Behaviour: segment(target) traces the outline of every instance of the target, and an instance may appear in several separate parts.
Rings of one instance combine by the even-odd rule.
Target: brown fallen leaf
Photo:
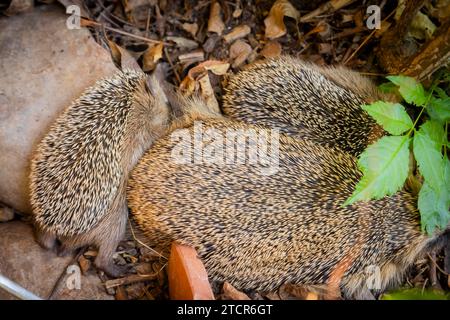
[[[282,51],[282,47],[280,43],[276,41],[268,41],[263,48],[260,53],[263,57],[267,58],[271,58],[280,56]]]
[[[295,8],[288,0],[277,0],[273,5],[268,15],[264,21],[265,27],[265,34],[267,38],[272,39],[280,37],[286,34],[286,27],[284,23],[284,17],[286,16],[294,19],[298,22],[300,17],[300,13]]]
[[[207,72],[204,76],[200,77],[198,81],[200,85],[201,95],[209,109],[210,110],[216,113],[220,113],[219,103],[218,102],[215,96],[213,87],[212,87],[208,73]]]
[[[81,255],[78,260],[78,263],[83,274],[86,274],[89,270],[91,266],[91,261],[88,259],[83,256],[85,255]]]
[[[190,69],[187,75],[183,80],[180,85],[180,89],[187,95],[189,95],[196,91],[200,88],[200,84],[198,83],[199,79],[209,71],[217,75],[224,75],[229,68],[230,64],[226,62],[222,61],[212,60],[208,60]]]
[[[152,71],[154,70],[159,59],[161,59],[163,54],[163,44],[161,43],[150,47],[146,50],[143,56],[143,71],[147,72]]]
[[[195,38],[196,34],[198,30],[198,24],[196,23],[183,23],[182,26],[183,29],[188,32]]]
[[[236,27],[235,26],[231,32],[223,36],[224,40],[228,43],[230,43],[234,41],[235,40],[242,38],[246,36],[251,32],[251,28],[249,26],[245,25],[241,25]]]
[[[237,40],[237,41],[233,43],[230,47],[230,58],[232,62],[233,60],[232,67],[236,68],[243,64],[248,57],[249,57],[252,52],[252,50],[251,46],[242,40]]]
[[[182,49],[186,49],[190,50],[195,49],[198,47],[198,43],[195,41],[182,37],[168,36],[170,37],[166,37],[167,40],[175,42],[177,46],[178,47]]]
[[[179,55],[178,58],[181,63],[185,65],[191,65],[191,64],[196,62],[203,61],[204,59],[204,54],[203,50],[199,49],[185,54]]]
[[[333,46],[329,43],[319,43],[318,46],[318,50],[321,55],[326,54],[331,54],[332,52]]]
[[[210,14],[208,22],[208,29],[207,27],[208,32],[213,32],[218,34],[221,35],[225,27],[221,17],[221,8],[219,3],[215,1],[211,5]]]
[[[222,299],[227,300],[251,300],[246,294],[240,291],[233,287],[230,283],[226,282],[223,285],[223,292]]]
[[[112,41],[108,40],[108,44],[111,51],[111,55],[114,62],[119,68],[124,69],[126,68],[140,71],[141,69],[136,61],[130,54],[127,50],[121,47]]]
[[[128,296],[127,292],[124,288],[123,286],[119,286],[116,288],[115,299],[118,300],[128,300]]]
[[[240,17],[243,11],[241,7],[239,6],[237,6],[233,12],[232,15],[233,18],[237,18]]]

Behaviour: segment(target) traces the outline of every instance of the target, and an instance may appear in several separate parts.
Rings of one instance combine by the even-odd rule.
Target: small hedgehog
[[[95,85],[89,88],[60,115],[36,149],[31,168],[31,200],[38,241],[44,247],[50,249],[55,247],[56,240],[60,240],[59,254],[64,254],[84,245],[97,245],[99,252],[95,261],[96,266],[112,276],[119,276],[124,270],[112,263],[112,256],[125,232],[128,213],[126,202],[126,186],[129,173],[145,150],[160,136],[166,131],[169,117],[169,108],[162,90],[154,77],[148,79],[144,73],[130,70],[124,70],[109,78],[98,81]]]
[[[232,118],[255,124],[278,128],[286,134],[309,139],[326,146],[339,148],[354,155],[359,155],[367,145],[375,141],[385,134],[383,130],[360,106],[378,100],[391,101],[393,97],[381,93],[371,81],[344,67],[321,67],[286,55],[252,64],[246,69],[231,77],[225,89],[225,94],[223,98],[223,112]]]
[[[167,250],[171,242],[176,241],[194,247],[203,261],[212,281],[227,281],[241,290],[253,289],[263,291],[275,289],[285,283],[333,287],[337,286],[346,298],[373,298],[370,288],[380,293],[391,285],[397,284],[408,267],[428,249],[441,244],[444,235],[428,237],[421,232],[415,197],[403,190],[390,197],[342,207],[343,203],[351,194],[361,175],[354,156],[335,148],[326,147],[305,139],[294,138],[284,134],[279,135],[278,168],[269,175],[261,173],[261,167],[245,158],[252,145],[237,137],[250,133],[269,139],[273,133],[269,128],[209,115],[202,119],[201,112],[191,119],[174,125],[174,131],[156,142],[144,155],[131,173],[127,195],[131,213],[145,235],[149,244]],[[233,145],[226,144],[228,152],[232,149],[234,162],[221,161],[209,147],[223,141],[230,144],[229,132],[239,132]],[[200,131],[207,137],[203,147],[195,140]],[[266,148],[257,149],[257,156],[264,156]],[[378,276],[371,287],[370,272]],[[236,150],[246,151],[239,154]]]

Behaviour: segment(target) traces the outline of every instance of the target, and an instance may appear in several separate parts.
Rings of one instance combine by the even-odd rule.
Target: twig
[[[52,300],[54,296],[59,290],[58,290],[60,286],[59,286],[61,281],[65,278],[67,270],[68,267],[75,264],[81,256],[86,251],[87,247],[82,247],[77,254],[64,269],[58,278],[52,290],[47,299],[48,300]]]
[[[174,73],[178,83],[177,82],[178,86],[181,82],[181,79],[178,73],[171,60],[166,48],[163,49],[163,50],[166,57],[168,61],[170,66]]]
[[[174,44],[166,42],[152,39],[132,34],[121,30],[106,26],[102,24],[88,19],[82,18],[81,19],[86,25],[91,26],[103,27],[107,30],[120,34],[143,41],[160,44],[161,43],[167,46],[171,46]]]
[[[320,6],[316,9],[305,15],[300,19],[300,22],[307,22],[320,15],[326,12],[333,12],[337,10],[354,2],[356,0],[330,0],[330,1]]]
[[[113,288],[121,285],[125,285],[139,282],[143,281],[154,280],[156,279],[159,273],[165,266],[165,264],[157,273],[144,275],[132,275],[122,278],[110,280],[106,281],[104,284],[107,289]]]
[[[367,42],[375,33],[377,30],[378,29],[374,29],[366,38],[358,47],[352,54],[344,63],[345,66],[355,55]],[[395,10],[394,10],[381,22],[384,22],[392,16],[395,12]]]
[[[128,219],[129,224],[131,232],[132,232],[132,237],[133,235],[134,240],[149,250],[155,253],[159,256],[167,260],[169,259],[157,251],[147,245],[138,239],[135,234],[134,231],[133,227],[130,220]]]
[[[439,271],[445,275],[450,276],[450,274],[446,272],[446,271],[439,267],[439,266],[435,260],[431,257],[429,253],[428,254],[429,259],[434,263],[434,264]]]

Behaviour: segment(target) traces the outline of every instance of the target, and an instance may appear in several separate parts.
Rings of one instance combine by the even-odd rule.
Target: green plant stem
[[[418,116],[413,124],[412,128],[408,131],[407,136],[408,137],[410,136],[412,131],[414,130],[416,125],[422,114],[428,104],[435,89],[436,84],[433,84],[430,89],[430,91],[429,93],[426,101],[422,107],[422,108]]]

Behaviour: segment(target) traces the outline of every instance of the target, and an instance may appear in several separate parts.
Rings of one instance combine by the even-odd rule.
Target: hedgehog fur
[[[62,244],[59,249],[62,254],[81,246],[94,244],[100,248],[95,264],[113,276],[121,273],[111,262],[112,255],[124,234],[128,215],[125,190],[129,172],[143,153],[167,128],[169,109],[158,83],[154,78],[149,78],[142,72],[124,69],[111,77],[100,80],[93,86],[89,88],[62,113],[52,125],[48,133],[38,145],[32,160],[30,193],[34,219],[40,244],[47,248],[54,247],[58,238]]]
[[[380,278],[376,292],[380,292],[399,281],[410,265],[429,248],[440,241],[441,236],[428,237],[421,233],[415,197],[403,190],[390,197],[342,207],[343,202],[349,197],[361,176],[355,157],[339,149],[321,145],[307,139],[294,138],[281,133],[279,137],[279,170],[271,175],[261,175],[257,165],[246,162],[240,165],[211,162],[178,164],[173,157],[173,152],[181,146],[174,136],[193,135],[195,124],[202,124],[203,132],[213,129],[225,134],[228,129],[251,130],[270,135],[269,128],[240,122],[209,114],[203,118],[198,111],[194,117],[187,116],[173,127],[172,133],[158,140],[144,155],[131,173],[127,195],[132,215],[150,244],[167,251],[171,242],[175,241],[194,247],[202,260],[212,281],[227,281],[239,289],[273,290],[285,283],[325,286],[338,285],[345,297],[371,298],[371,292],[366,284],[368,267],[378,267]],[[194,159],[196,148],[189,148],[187,153]]]
[[[225,88],[225,93],[223,97],[223,112],[231,118],[255,124],[278,128],[286,134],[308,139],[329,147],[337,147],[354,155],[359,155],[367,145],[375,141],[385,134],[383,130],[360,106],[378,100],[393,101],[395,97],[381,93],[372,82],[353,71],[341,66],[335,67],[322,67],[288,56],[283,56],[254,63],[230,78]]]

